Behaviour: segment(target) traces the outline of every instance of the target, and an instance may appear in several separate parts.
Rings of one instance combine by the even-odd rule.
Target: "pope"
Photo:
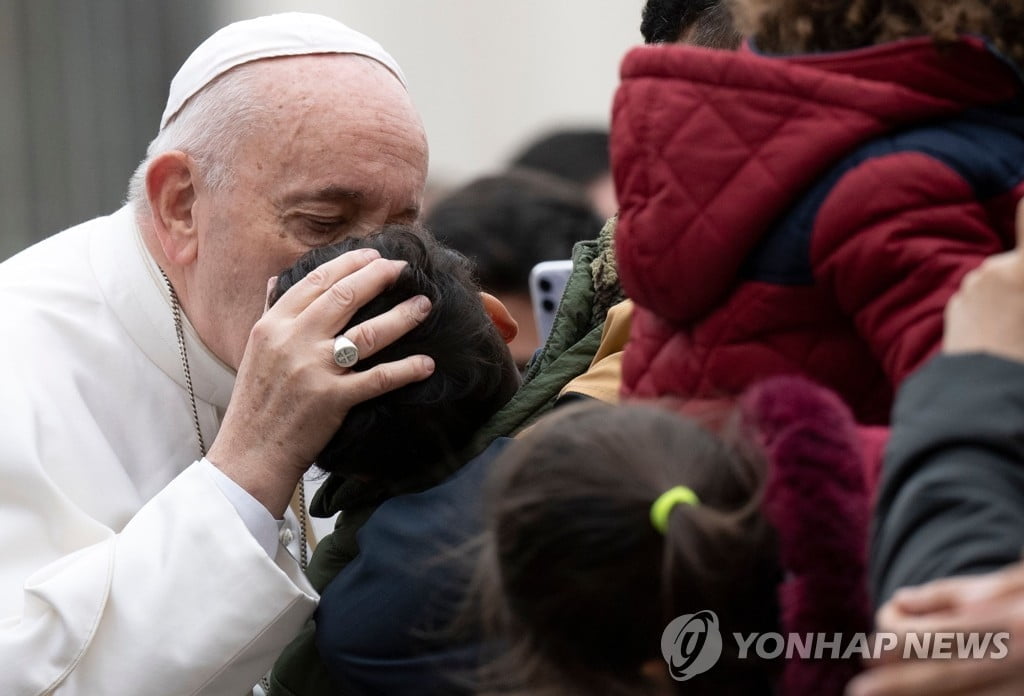
[[[216,32],[189,57],[174,78],[160,128],[131,182],[127,204],[117,212],[64,231],[0,264],[0,676],[2,694],[240,694],[249,691],[312,612],[317,598],[283,539],[304,537],[287,507],[304,473],[353,405],[430,375],[434,365],[429,356],[415,356],[360,372],[349,370],[352,354],[369,356],[419,323],[431,311],[427,298],[417,297],[334,338],[358,308],[395,280],[403,265],[364,250],[343,255],[310,274],[269,311],[264,312],[268,280],[313,247],[418,216],[427,168],[426,138],[398,65],[378,43],[332,19],[290,12],[237,23]]]

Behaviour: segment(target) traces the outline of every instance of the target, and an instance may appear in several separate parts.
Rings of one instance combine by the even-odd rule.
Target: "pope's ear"
[[[194,261],[198,250],[198,240],[193,208],[196,198],[193,164],[187,155],[179,151],[168,151],[154,158],[148,167],[145,180],[147,197],[151,211],[154,230],[166,258],[173,264],[185,266]]]
[[[494,296],[485,292],[480,292],[480,296],[485,310],[499,332],[506,344],[510,343],[518,336],[519,327],[504,304]]]

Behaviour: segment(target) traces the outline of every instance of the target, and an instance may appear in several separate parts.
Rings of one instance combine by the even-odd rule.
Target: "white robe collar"
[[[126,205],[110,217],[111,224],[93,236],[90,249],[91,260],[100,288],[113,312],[140,349],[162,371],[183,389],[187,388],[174,326],[170,297],[157,265],[144,245],[130,206]],[[222,412],[228,405],[236,373],[221,361],[203,344],[193,326],[182,311],[184,335],[194,391],[197,399],[212,405]]]

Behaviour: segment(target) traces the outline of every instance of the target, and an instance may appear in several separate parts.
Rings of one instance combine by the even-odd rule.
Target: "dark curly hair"
[[[431,313],[421,324],[381,351],[361,359],[353,369],[359,371],[416,354],[432,356],[436,366],[432,376],[352,407],[338,430],[316,460],[322,470],[391,480],[432,475],[435,468],[445,466],[467,443],[472,434],[517,391],[520,376],[504,341],[485,311],[467,258],[439,244],[428,231],[415,226],[390,225],[375,234],[313,249],[279,276],[271,304],[314,268],[350,250],[373,247],[385,258],[409,262],[393,285],[357,311],[349,323],[350,327],[381,314],[415,295],[424,295],[432,301]]]
[[[641,32],[647,44],[675,43],[684,39],[687,44],[719,49],[735,49],[741,43],[741,36],[735,28],[726,0],[648,0],[642,11]]]
[[[738,26],[744,34],[755,37],[759,48],[768,52],[789,54],[848,50],[911,37],[929,36],[941,43],[951,43],[964,34],[982,35],[992,41],[997,48],[1020,66],[1024,66],[1024,4],[1019,0],[732,0]]]

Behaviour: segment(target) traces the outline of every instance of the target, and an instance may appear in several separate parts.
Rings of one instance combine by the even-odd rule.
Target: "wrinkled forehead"
[[[265,199],[280,211],[296,210],[317,211],[321,218],[337,217],[342,209],[348,219],[358,212],[381,211],[389,219],[419,207],[428,161],[426,138],[420,119],[405,88],[383,67],[364,57],[347,55],[318,55],[269,59],[238,68],[248,86],[242,96],[255,102],[230,154],[231,166],[237,175],[236,183],[255,197]]]
[[[251,79],[267,88],[264,97],[271,102],[275,95],[287,96],[297,90],[318,93],[327,93],[354,102],[380,99],[388,96],[398,102],[411,104],[411,99],[405,87],[386,66],[369,57],[352,54],[315,54],[264,59],[238,67],[235,71],[249,73]]]
[[[353,55],[315,55],[270,59],[240,67],[246,74],[240,78],[248,83],[245,98],[253,101],[255,118],[251,130],[268,132],[270,141],[265,144],[273,151],[303,142],[315,151],[303,156],[323,154],[341,144],[337,140],[351,138],[376,140],[398,145],[411,144],[426,147],[422,121],[408,93],[385,67],[371,59]],[[387,151],[388,146],[382,142],[380,147]]]

